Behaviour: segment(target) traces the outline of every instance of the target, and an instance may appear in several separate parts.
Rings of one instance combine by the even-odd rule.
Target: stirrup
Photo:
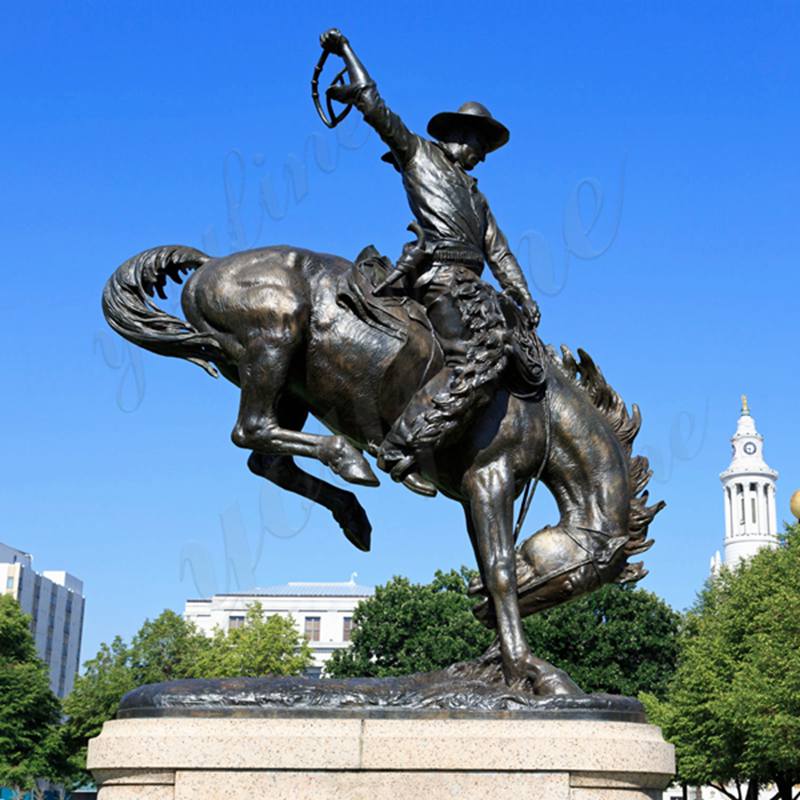
[[[388,449],[380,449],[377,459],[377,464],[380,469],[389,473],[390,477],[396,482],[403,482],[414,468],[416,464],[416,460],[414,456],[407,454],[396,448]]]

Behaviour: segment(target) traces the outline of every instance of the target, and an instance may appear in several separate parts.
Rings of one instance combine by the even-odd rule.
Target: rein
[[[513,535],[514,545],[517,542],[544,470],[545,466],[549,459],[551,450],[551,429],[552,425],[550,400],[546,377],[542,401],[545,411],[545,452],[535,477],[528,480],[523,493],[523,497]],[[543,367],[546,368],[545,352],[538,335],[535,339]]]

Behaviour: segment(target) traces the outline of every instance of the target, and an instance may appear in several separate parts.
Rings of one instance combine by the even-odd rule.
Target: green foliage
[[[198,661],[202,654],[208,650],[208,640],[193,624],[171,610],[166,610],[154,621],[146,620],[142,627],[132,640],[129,651],[129,659],[135,685],[195,677],[203,673],[198,668]]]
[[[69,769],[59,735],[60,703],[50,688],[48,668],[36,655],[34,642],[29,628],[30,620],[11,596],[2,595],[0,602],[0,784],[11,787],[20,794],[35,787],[37,780],[44,779],[58,780],[66,777]]]
[[[255,603],[248,608],[244,626],[230,630],[227,634],[217,629],[207,648],[200,652],[195,668],[195,675],[210,678],[239,676],[298,675],[312,663],[312,655],[308,643],[299,633],[293,621],[280,615],[275,615],[264,618],[261,603]]]
[[[667,738],[676,745],[681,779],[693,784],[755,781],[777,785],[782,797],[791,797],[791,786],[800,780],[800,588],[800,527],[790,528],[782,546],[776,550],[764,550],[732,572],[727,570],[705,588],[694,610],[690,613],[681,643],[679,666],[665,702],[646,699],[652,720],[661,725]]]
[[[374,597],[362,602],[353,614],[352,648],[335,652],[326,665],[326,674],[335,677],[385,677],[439,669],[455,662],[475,657],[488,647],[493,635],[477,622],[470,611],[475,602],[467,596],[466,591],[472,573],[463,567],[459,573],[453,570],[447,573],[437,571],[431,584],[414,584],[404,577],[395,577],[385,585],[376,588]]]
[[[654,594],[635,587],[612,584],[563,605],[525,619],[524,624],[528,639],[535,654],[566,670],[584,691],[636,696],[644,690],[662,697],[676,668],[680,615]]]
[[[566,605],[527,619],[525,625],[534,653],[568,670],[586,690],[637,694],[645,689],[661,694],[675,667],[679,616],[655,596],[642,590],[611,586]],[[419,585],[399,576],[377,589],[374,597],[360,604],[354,613],[353,647],[335,653],[327,665],[327,674],[337,677],[400,675],[443,668],[455,662],[478,657],[489,645],[494,637],[472,615],[474,600],[466,594],[473,572],[464,567],[459,571],[437,572],[431,585]]]
[[[0,656],[6,663],[17,663],[34,662],[37,657],[34,641],[30,631],[30,618],[22,612],[16,600],[8,595],[0,595]]]

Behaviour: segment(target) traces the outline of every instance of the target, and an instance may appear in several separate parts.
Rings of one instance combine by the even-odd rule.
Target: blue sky
[[[466,3],[342,4],[77,2],[20,4],[6,8],[0,62],[5,79],[0,208],[4,262],[0,300],[3,373],[0,540],[35,553],[37,568],[65,568],[84,579],[88,601],[83,657],[117,633],[130,636],[146,618],[204,592],[295,580],[346,580],[353,570],[370,585],[399,573],[427,581],[435,569],[473,562],[457,506],[443,499],[425,501],[386,481],[381,490],[358,490],[375,526],[372,554],[359,554],[324,513],[261,483],[245,469],[246,454],[229,443],[238,394],[189,364],[134,351],[108,330],[98,304],[103,283],[120,262],[151,245],[182,242],[218,255],[251,246],[292,243],[353,257],[369,241],[391,256],[399,251],[409,216],[399,178],[379,160],[382,145],[361,122],[329,133],[316,118],[308,92],[319,32],[336,24],[348,35],[391,105],[420,132],[432,114],[477,98],[511,128],[511,141],[475,172],[542,305],[544,339],[587,349],[628,402],[639,402],[645,419],[638,447],[654,462],[653,495],[670,503],[651,530],[658,544],[645,558],[651,574],[643,584],[681,609],[692,602],[724,533],[719,472],[727,466],[742,391],[748,393],[770,465],[779,470],[779,516],[787,518],[790,492],[800,486],[796,312],[800,184],[800,10],[791,3]],[[554,506],[543,491],[525,529],[553,520]]]

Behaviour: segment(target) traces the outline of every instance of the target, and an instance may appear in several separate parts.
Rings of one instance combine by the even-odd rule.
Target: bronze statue
[[[577,361],[565,347],[561,357],[541,343],[535,330],[540,316],[519,268],[468,170],[508,139],[508,133],[481,105],[469,103],[453,114],[436,115],[428,126],[437,143],[412,134],[386,106],[345,38],[336,30],[322,35],[323,48],[344,57],[350,84],[339,74],[327,92],[328,124],[336,124],[346,112],[334,113],[333,100],[355,105],[391,148],[389,157],[402,176],[416,222],[417,242],[407,245],[395,269],[371,246],[354,261],[293,247],[267,247],[215,259],[189,247],[169,246],[147,250],[124,263],[108,281],[102,300],[109,325],[128,340],[159,354],[184,358],[239,385],[242,399],[232,434],[235,445],[252,451],[247,464],[254,473],[328,507],[352,544],[367,551],[372,528],[356,496],[304,472],[294,461],[295,455],[317,458],[350,483],[374,487],[379,483],[363,453],[370,454],[413,491],[443,494],[462,505],[480,573],[474,587],[477,618],[497,632],[496,644],[467,671],[486,680],[498,675],[514,688],[529,687],[537,696],[581,693],[564,672],[532,655],[523,633],[521,617],[569,600],[609,582],[638,581],[647,571],[627,559],[648,548],[647,527],[663,504],[647,506],[648,461],[630,453],[641,420],[635,405],[631,415],[590,358],[579,349]],[[539,479],[553,492],[562,517],[515,547],[524,516]],[[181,294],[185,322],[159,309],[152,297],[191,272]],[[505,290],[500,296],[479,278],[485,259]],[[333,433],[323,436],[302,432],[309,412]],[[514,502],[523,493],[522,510],[515,527]]]

